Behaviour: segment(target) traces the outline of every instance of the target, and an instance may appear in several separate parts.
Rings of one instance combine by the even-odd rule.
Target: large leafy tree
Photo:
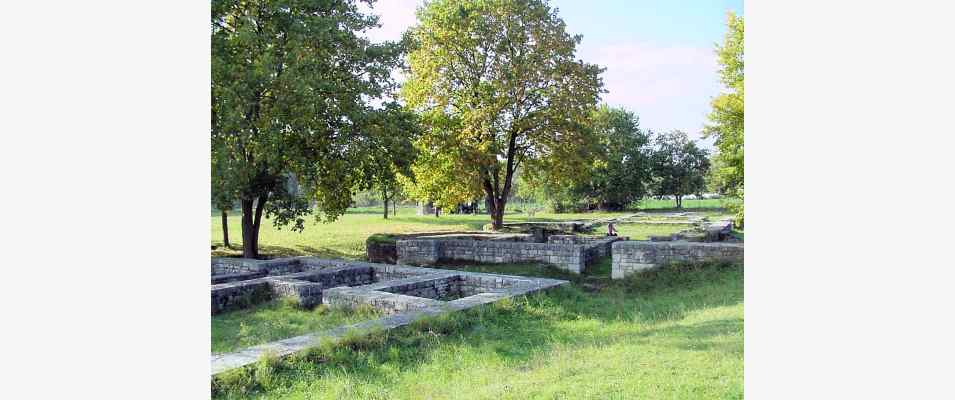
[[[548,176],[558,178],[583,171],[590,156],[588,152],[592,138],[585,124],[589,111],[597,104],[601,90],[600,67],[582,62],[575,57],[575,50],[582,37],[567,34],[565,24],[545,0],[434,0],[418,10],[418,23],[408,32],[413,47],[409,57],[408,81],[402,86],[402,96],[409,106],[419,112],[428,127],[419,143],[422,153],[416,177],[418,183],[430,188],[442,188],[440,192],[425,190],[423,194],[440,197],[431,199],[445,206],[470,199],[480,190],[488,201],[493,228],[501,228],[506,203],[517,168],[522,166],[529,172],[548,170]]]
[[[708,152],[704,149],[697,146],[695,142],[689,139],[686,133],[678,130],[674,130],[656,136],[653,143],[654,147],[651,157],[654,193],[659,196],[674,196],[678,208],[682,208],[682,199],[685,195],[702,193],[706,185],[706,178],[710,165]]]
[[[388,219],[388,204],[400,195],[402,189],[399,177],[413,177],[411,167],[417,153],[412,141],[421,133],[415,114],[407,111],[395,103],[389,103],[381,110],[377,110],[366,126],[366,132],[370,133],[367,145],[370,149],[368,158],[362,163],[361,172],[362,178],[357,189],[362,190],[375,189],[381,194],[384,207],[383,218]]]
[[[621,210],[633,202],[642,199],[646,193],[646,183],[650,180],[649,137],[639,128],[639,119],[634,113],[622,108],[612,108],[606,105],[602,105],[594,111],[591,120],[592,128],[597,138],[595,156],[589,171],[585,178],[576,184],[573,191],[578,197],[587,201],[590,205],[606,210]]]
[[[372,44],[359,33],[376,25],[377,17],[360,13],[355,1],[299,0],[214,0],[211,7],[212,81],[212,126],[211,139],[214,176],[221,180],[221,190],[233,194],[241,206],[243,257],[258,257],[258,234],[263,215],[271,218],[277,227],[293,224],[293,229],[300,230],[304,227],[303,217],[312,211],[311,202],[321,218],[329,220],[341,215],[350,203],[352,190],[361,179],[361,167],[374,149],[373,130],[364,129],[375,114],[368,102],[393,89],[389,71],[400,61],[400,46],[395,43]]]
[[[718,151],[714,158],[714,168],[713,175],[717,187],[723,192],[742,199],[744,191],[744,26],[743,17],[730,13],[727,22],[728,29],[723,43],[717,50],[721,81],[725,87],[724,92],[712,100],[712,110],[709,116],[710,123],[704,128],[704,135],[715,137]],[[743,221],[742,202],[737,210],[737,222],[741,225]]]

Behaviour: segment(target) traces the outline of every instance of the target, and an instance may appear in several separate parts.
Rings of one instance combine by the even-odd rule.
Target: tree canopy
[[[729,13],[727,20],[728,29],[722,45],[717,47],[720,77],[726,91],[712,100],[712,110],[709,116],[710,123],[704,128],[704,135],[715,137],[718,151],[714,158],[714,169],[713,174],[718,188],[723,192],[742,199],[744,190],[744,50],[744,17]],[[742,204],[737,212],[738,223],[742,225],[743,215]]]
[[[212,79],[212,116],[211,148],[213,172],[219,191],[238,200],[242,207],[243,256],[258,257],[258,232],[263,213],[272,219],[277,227],[293,224],[293,229],[303,229],[303,217],[312,211],[311,202],[321,218],[330,220],[343,213],[350,203],[352,190],[363,177],[361,172],[373,154],[383,150],[375,130],[367,128],[381,118],[368,103],[395,89],[389,72],[400,61],[401,47],[396,43],[373,44],[358,33],[377,25],[377,16],[361,14],[354,0],[320,1],[213,0],[211,9]]]
[[[434,0],[418,10],[418,23],[408,33],[412,48],[409,57],[408,79],[401,93],[408,106],[419,113],[426,128],[418,144],[421,157],[415,171],[420,197],[439,196],[431,199],[446,206],[454,200],[466,200],[482,193],[487,197],[495,229],[502,225],[504,208],[517,168],[524,166],[528,172],[548,170],[551,178],[581,173],[587,164],[592,136],[585,125],[589,112],[596,104],[602,89],[601,68],[576,59],[575,50],[582,37],[567,34],[565,24],[544,0]],[[427,188],[442,188],[438,192]]]
[[[674,196],[678,208],[682,207],[682,197],[689,194],[700,194],[706,187],[706,178],[710,165],[707,151],[697,146],[695,142],[689,139],[686,133],[678,130],[668,132],[656,135],[653,142],[654,147],[651,157],[653,177],[653,192],[659,196]]]
[[[587,174],[574,188],[574,193],[595,207],[606,210],[621,210],[644,197],[646,193],[646,182],[650,180],[649,138],[639,127],[639,119],[634,113],[622,108],[612,108],[606,105],[602,105],[593,112],[591,119],[591,126],[596,137],[594,158]]]

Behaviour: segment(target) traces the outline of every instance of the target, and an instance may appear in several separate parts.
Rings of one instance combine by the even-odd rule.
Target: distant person
[[[608,231],[607,236],[618,236],[616,231],[614,228],[613,223],[609,223],[608,226]]]

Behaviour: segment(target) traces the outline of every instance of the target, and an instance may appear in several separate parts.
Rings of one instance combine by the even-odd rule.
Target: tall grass
[[[740,266],[711,266],[704,268],[661,270],[617,282],[604,281],[604,286],[594,289],[574,284],[544,293],[513,299],[399,329],[351,339],[342,346],[320,346],[308,354],[254,368],[214,383],[217,398],[338,399],[493,399],[720,398],[742,398],[743,358],[743,272]]]

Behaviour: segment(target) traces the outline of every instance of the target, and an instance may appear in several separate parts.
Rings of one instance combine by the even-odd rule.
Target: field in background
[[[414,207],[399,207],[397,216],[390,216],[386,221],[382,216],[382,209],[375,207],[351,208],[336,221],[328,223],[317,222],[311,217],[307,218],[304,232],[295,232],[286,227],[277,230],[268,219],[263,221],[259,240],[261,254],[271,256],[289,256],[312,255],[335,258],[360,259],[365,258],[365,241],[368,236],[377,233],[403,233],[472,230],[481,230],[484,225],[490,222],[489,216],[484,214],[441,214],[440,218],[432,215],[418,216]],[[211,215],[211,243],[220,247],[211,253],[215,256],[241,256],[241,216],[237,213],[230,214],[228,222],[231,250],[222,247],[222,231],[220,214],[214,211]],[[580,220],[585,220],[632,214],[633,211],[620,212],[554,213],[537,212],[532,218],[526,213],[511,212],[505,215],[505,222]],[[665,235],[687,228],[683,225],[664,226],[658,225],[621,224],[616,226],[620,234],[637,240],[646,238],[650,235]],[[726,212],[711,210],[698,211],[712,218],[728,216]],[[607,231],[603,225],[594,232],[598,234]]]
[[[310,216],[303,232],[293,232],[288,228],[276,229],[269,220],[263,221],[259,239],[261,253],[265,255],[280,256],[315,255],[335,258],[360,259],[365,257],[365,239],[375,233],[403,233],[445,231],[478,230],[490,222],[489,215],[443,214],[437,218],[432,215],[422,216],[415,215],[415,207],[399,207],[398,215],[383,219],[381,208],[361,208],[351,209],[337,220],[330,223],[315,222]],[[547,221],[597,218],[625,214],[618,213],[553,214],[537,213],[533,219],[524,214],[510,213],[505,216],[505,222],[526,221]],[[226,250],[222,247],[212,252],[216,256],[239,256],[241,247],[241,215],[231,213],[228,220],[230,241],[234,250]],[[222,246],[221,217],[214,211],[211,217],[211,239],[213,245]]]

